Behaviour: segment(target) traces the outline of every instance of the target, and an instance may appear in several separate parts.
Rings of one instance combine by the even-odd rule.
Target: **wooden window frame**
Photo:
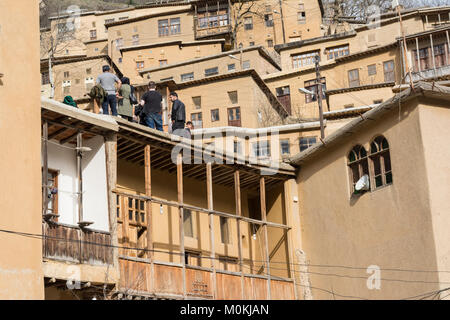
[[[58,180],[60,172],[60,170],[50,169],[49,167],[48,172],[48,180],[54,180],[53,186],[57,191],[57,193],[51,197],[52,209],[51,213],[54,214],[58,215],[59,214],[58,205],[59,192],[58,185]],[[57,222],[59,217],[55,217],[53,220]],[[47,204],[47,212],[45,213],[50,213],[48,210],[49,206]],[[45,186],[42,187],[45,187],[48,185],[48,181],[46,181]],[[48,193],[48,195],[51,195],[51,188]],[[43,168],[40,169],[43,171]]]
[[[395,82],[395,61],[393,60],[383,61],[383,68],[384,80],[386,83],[389,82]],[[392,70],[388,72],[386,72],[386,65],[391,63],[392,65]]]
[[[216,109],[212,109],[211,112],[211,122],[221,121],[220,120],[220,112],[219,108],[214,108]],[[213,115],[214,111],[217,115],[217,118],[214,118]]]
[[[251,16],[246,16],[248,17],[244,17],[244,29],[245,31],[252,30],[253,30],[253,17]],[[247,23],[247,21],[250,21],[250,23]]]
[[[326,52],[327,58],[328,60],[332,60],[340,57],[347,56],[350,54],[349,48],[349,44],[343,44],[345,45],[341,45],[333,47],[327,48],[325,52]]]
[[[358,68],[350,70],[349,69],[348,74],[349,88],[359,87],[361,84],[359,70]],[[354,72],[357,76],[358,77],[352,80],[351,77],[351,73]]]
[[[280,140],[280,153],[282,156],[286,154],[287,155],[291,154],[290,153],[290,140],[288,139],[284,139]],[[286,144],[287,142],[287,152],[283,152],[283,144]]]
[[[372,140],[370,144],[370,152],[369,156],[370,162],[369,161],[370,169],[370,179],[371,191],[377,190],[393,184],[392,164],[390,156],[390,148],[389,144],[387,140],[384,136],[380,135]],[[379,174],[376,174],[376,162],[378,162],[380,170]],[[386,159],[388,159],[390,170],[386,170]],[[377,186],[377,181],[376,181],[379,176],[381,179],[381,184]],[[387,182],[387,177],[390,173],[391,182]],[[387,147],[383,147],[383,140],[386,141]],[[374,146],[376,149],[374,152]]]
[[[300,152],[306,150],[316,143],[317,143],[317,137],[315,136],[303,136],[305,137],[300,137],[299,142],[299,148]],[[308,147],[302,149],[302,145],[304,146],[306,145]],[[305,141],[306,139],[307,143],[302,143],[302,141]],[[313,138],[314,140],[314,142],[312,144],[311,142]]]
[[[301,68],[307,66],[314,65],[315,63],[315,56],[319,56],[320,59],[320,50],[314,50],[316,51],[312,51],[301,53],[291,55],[292,65],[293,69],[296,69]]]
[[[372,65],[368,65],[367,68],[368,72],[368,76],[373,76],[377,75],[377,69],[376,64],[370,64]]]
[[[242,125],[242,116],[240,106],[237,106],[233,107],[227,108],[227,117],[228,125],[230,126],[241,127]],[[233,119],[230,119],[230,111],[233,116]],[[238,110],[240,112],[235,112]]]
[[[356,184],[359,179],[366,174],[370,177],[370,171],[367,150],[361,145],[355,145],[350,151],[347,156],[347,165],[349,169],[349,180],[351,187],[351,193],[352,195],[357,193],[355,189]],[[350,160],[350,156],[353,151],[355,154],[355,160]],[[355,178],[354,170],[358,173],[358,176]],[[361,153],[363,149],[364,153]]]
[[[158,36],[160,37],[164,37],[169,36],[170,32],[170,26],[169,19],[161,19],[159,20],[158,21]]]

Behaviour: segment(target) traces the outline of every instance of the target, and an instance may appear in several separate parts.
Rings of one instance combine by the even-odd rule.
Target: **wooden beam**
[[[154,266],[153,262],[154,258],[153,251],[153,232],[152,209],[152,201],[147,199],[145,208],[146,210],[146,215],[147,229],[146,233],[147,237],[147,249],[149,250],[147,253],[147,258],[150,259],[151,265],[151,280],[150,278],[151,285],[151,289],[152,293],[155,289],[154,282]],[[144,150],[145,164],[145,190],[146,196],[151,198],[152,194],[151,185],[151,149],[150,145],[146,145]]]
[[[179,226],[180,248],[180,255],[182,267],[183,292],[183,297],[186,298],[186,266],[185,259],[184,236],[184,210],[181,205],[179,208]],[[181,151],[177,156],[177,185],[178,201],[180,204],[184,204],[183,187],[183,178],[182,155]]]
[[[124,147],[118,148],[117,152],[119,157],[122,157],[128,153],[138,149],[141,150],[143,146],[144,145],[136,143],[132,143]]]
[[[43,141],[42,146],[42,156],[43,160],[42,183],[43,192],[42,193],[43,197],[42,204],[42,215],[46,214],[47,213],[48,201],[48,186],[47,188],[48,182],[48,128],[48,124],[45,120],[42,127],[42,137]]]
[[[268,235],[267,224],[264,224],[263,227],[264,239],[266,267],[267,281],[267,289],[268,295],[267,299],[270,300],[271,298],[271,285],[270,264],[270,260],[268,242]],[[267,223],[266,206],[266,200],[265,183],[265,179],[264,177],[260,177],[260,201],[262,221]]]
[[[211,267],[213,271],[213,299],[217,299],[217,281],[215,255],[215,247],[214,224],[214,216],[211,212],[208,214],[209,218],[210,240],[210,247]],[[212,163],[208,162],[206,165],[207,187],[207,200],[208,210],[214,210],[213,199],[213,193],[212,170]]]
[[[239,267],[239,271],[241,275],[241,292],[242,294],[241,299],[244,300],[245,298],[245,281],[243,273],[243,262],[242,245],[241,228],[240,230],[241,224],[239,219],[236,220],[237,226],[238,248]],[[236,216],[242,216],[241,205],[241,200],[240,177],[240,173],[237,169],[234,173],[234,182],[235,196]]]
[[[78,131],[68,137],[64,139],[60,140],[60,144],[62,145],[73,140],[77,138],[77,137],[80,132],[81,131]]]
[[[144,146],[140,145],[141,146],[136,146],[136,147],[130,150],[128,150],[128,153],[121,153],[117,155],[119,158],[127,160],[130,159],[134,158],[137,154],[142,155],[142,151],[144,148]]]
[[[48,135],[48,140],[54,139],[57,136],[61,134],[67,130],[68,130],[67,128],[63,127],[59,129]]]

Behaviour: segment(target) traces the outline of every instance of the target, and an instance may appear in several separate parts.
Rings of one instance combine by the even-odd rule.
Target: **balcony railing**
[[[76,226],[72,226],[56,223],[45,223],[43,225],[43,232],[44,236],[43,245],[43,254],[44,258],[76,263],[82,263],[94,265],[105,265],[113,263],[113,250],[111,246],[111,235],[105,232],[88,229],[82,229]]]
[[[197,38],[199,37],[203,37],[212,35],[224,33],[231,32],[231,26],[229,25],[223,25],[225,26],[221,26],[202,28],[197,27],[196,34]]]
[[[413,81],[416,81],[425,80],[443,77],[448,77],[450,74],[450,65],[446,65],[448,66],[437,67],[436,69],[431,69],[425,70],[418,72],[412,72],[411,74]],[[409,81],[409,74],[408,73],[405,80]]]

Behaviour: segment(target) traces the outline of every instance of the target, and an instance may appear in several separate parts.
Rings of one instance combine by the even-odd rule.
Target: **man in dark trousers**
[[[147,126],[151,128],[156,129],[163,132],[162,119],[162,97],[160,93],[156,89],[156,82],[150,81],[148,86],[148,90],[142,97],[140,103],[143,107],[142,114],[140,115],[144,117],[144,121]]]
[[[176,92],[171,92],[169,97],[172,102],[173,102],[172,107],[171,117],[172,123],[172,132],[176,134],[178,134],[174,131],[179,129],[184,130],[186,118],[185,113],[185,107],[184,103],[179,100]]]
[[[104,99],[102,106],[103,114],[109,114],[109,106],[113,116],[117,116],[117,105],[116,90],[119,90],[122,84],[119,78],[115,74],[111,73],[109,65],[106,65],[102,67],[103,73],[99,75],[96,81],[96,84],[100,84],[102,88],[106,91],[107,95]],[[117,89],[116,85],[117,83]]]

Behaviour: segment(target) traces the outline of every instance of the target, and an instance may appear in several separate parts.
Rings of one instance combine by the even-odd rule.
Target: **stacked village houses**
[[[321,0],[289,1],[256,1],[252,10],[245,9],[254,2],[224,1],[195,1],[145,5],[107,12],[82,12],[74,26],[68,27],[70,16],[58,15],[52,18],[50,28],[41,30],[40,68],[39,64],[37,5],[27,6],[8,0],[0,5],[0,17],[7,11],[27,16],[27,51],[12,35],[21,22],[3,19],[0,40],[15,43],[0,59],[0,101],[2,105],[12,104],[23,86],[36,89],[26,109],[16,108],[1,111],[6,122],[0,129],[17,140],[4,157],[4,176],[2,212],[13,211],[15,215],[1,216],[0,248],[9,258],[0,260],[0,298],[62,299],[364,299],[426,297],[431,292],[444,298],[450,279],[442,270],[450,270],[448,237],[450,180],[446,139],[450,122],[448,77],[450,60],[450,6],[401,11],[403,23],[400,29],[398,11],[386,12],[370,23],[343,22],[326,27],[322,22],[324,11]],[[163,120],[167,130],[169,109],[168,92],[176,91],[186,106],[187,117],[195,123],[192,141],[111,116],[94,113],[96,103],[86,96],[106,63],[117,75],[129,77],[140,97],[151,79],[163,96]],[[27,202],[18,208],[20,192],[15,192],[17,179],[26,180]],[[367,270],[380,270],[382,284],[369,285]],[[78,109],[58,102],[70,94],[79,105]],[[31,75],[19,85],[16,72]],[[32,62],[17,68],[16,59]]]

